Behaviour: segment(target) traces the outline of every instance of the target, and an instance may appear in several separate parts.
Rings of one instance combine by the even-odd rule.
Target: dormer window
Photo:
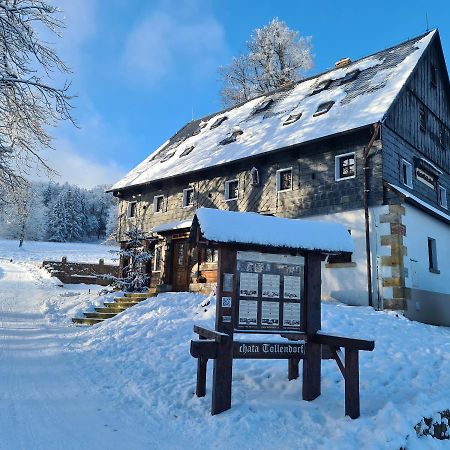
[[[339,80],[339,84],[342,85],[347,83],[356,79],[360,72],[359,68],[358,70],[357,68],[356,70],[349,72],[341,79]]]
[[[268,99],[267,99],[262,102],[254,109],[253,114],[257,114],[266,110],[271,106],[273,102],[274,102],[272,98]]]
[[[328,112],[334,104],[336,102],[332,101],[328,101],[330,102],[326,102],[319,105],[316,111],[313,115],[313,117],[316,117],[324,114]]]
[[[211,125],[210,129],[214,129],[221,125],[224,121],[228,119],[227,116],[222,116],[215,120],[213,124]]]
[[[282,126],[291,124],[297,121],[301,118],[302,114],[302,112],[298,113],[296,113],[289,115],[289,116],[283,124],[284,125]]]
[[[187,148],[180,154],[180,157],[183,157],[188,155],[194,150],[195,146],[191,146]]]
[[[176,152],[170,152],[168,153],[167,153],[162,157],[160,161],[161,163],[165,162],[171,158],[174,154]]]
[[[236,141],[238,136],[243,134],[243,131],[238,128],[236,128],[232,133],[232,134],[221,141],[220,142],[219,144],[222,145],[226,145]]]
[[[327,89],[331,83],[331,80],[329,79],[325,80],[324,80],[318,83],[312,92],[310,96],[315,95]]]

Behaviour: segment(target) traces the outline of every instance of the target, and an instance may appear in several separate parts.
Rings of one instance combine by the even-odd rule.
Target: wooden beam
[[[357,339],[353,338],[349,338],[335,335],[331,335],[320,332],[311,336],[311,341],[324,345],[328,345],[334,347],[342,347],[360,350],[369,351],[373,351],[375,346],[374,341],[370,340]]]
[[[354,419],[358,418],[360,415],[360,405],[359,382],[359,356],[358,350],[346,348],[345,353],[345,414]]]
[[[194,333],[198,334],[201,338],[202,337],[206,339],[210,339],[215,341],[218,343],[222,343],[230,337],[227,334],[218,332],[216,331],[205,328],[195,325],[194,326]]]
[[[212,340],[192,340],[191,342],[190,353],[192,357],[197,358],[216,359],[218,354],[218,343]]]
[[[313,342],[309,342],[305,344],[305,356],[303,360],[303,376],[302,395],[303,399],[309,401],[313,400],[319,396],[321,392],[321,345]]]

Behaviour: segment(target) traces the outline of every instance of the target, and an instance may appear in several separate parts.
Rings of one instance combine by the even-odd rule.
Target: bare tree
[[[40,34],[47,33],[58,36],[65,25],[58,17],[59,9],[43,1],[33,0],[0,0],[0,192],[25,184],[25,177],[31,167],[39,167],[49,172],[53,172],[40,155],[42,148],[50,148],[52,140],[48,129],[61,120],[69,120],[74,123],[71,113],[70,96],[68,92],[70,83],[65,82],[63,86],[58,88],[51,85],[52,76],[55,72],[64,73],[69,71],[52,46],[43,40]]]
[[[219,69],[223,81],[222,96],[222,101],[225,106],[233,105],[300,80],[308,70],[312,68],[313,62],[312,46],[310,37],[301,37],[298,32],[288,28],[285,23],[276,18],[263,28],[256,29],[247,44],[247,53],[234,58],[230,64]]]

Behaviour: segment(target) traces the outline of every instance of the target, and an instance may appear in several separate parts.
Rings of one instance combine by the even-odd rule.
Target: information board
[[[304,257],[270,253],[238,251],[236,264],[237,288],[237,302],[235,322],[236,329],[241,329],[285,331],[303,331],[304,281]]]

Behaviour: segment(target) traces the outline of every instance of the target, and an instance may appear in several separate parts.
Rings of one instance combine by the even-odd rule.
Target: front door
[[[174,240],[173,243],[173,283],[172,283],[174,291],[188,291],[189,283],[189,246],[187,240],[183,239],[184,240]]]

